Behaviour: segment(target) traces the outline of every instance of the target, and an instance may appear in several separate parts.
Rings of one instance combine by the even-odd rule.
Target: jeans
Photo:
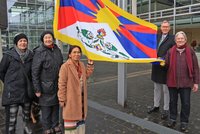
[[[181,107],[180,120],[182,122],[187,123],[189,122],[190,106],[190,100],[191,88],[170,88],[169,86],[170,102],[170,119],[175,120],[176,120],[177,116],[177,110],[178,98],[178,94],[180,94],[181,103]]]

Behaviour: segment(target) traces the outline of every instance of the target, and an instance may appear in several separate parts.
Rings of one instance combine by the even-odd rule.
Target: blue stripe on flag
[[[97,3],[98,5],[97,1],[98,0],[90,0],[97,9],[99,9]]]
[[[97,17],[91,14],[92,13],[97,14],[95,13],[94,12],[84,5],[83,5],[79,2],[77,1],[79,0],[60,0],[60,6],[62,7],[69,6],[73,7],[77,10],[83,12],[83,13],[94,17]],[[95,5],[97,8],[98,10],[98,7],[95,3]]]
[[[155,34],[151,34],[143,33],[138,32],[128,31],[131,32],[132,35],[141,43],[153,49],[156,49],[157,39],[156,35]]]
[[[117,17],[119,21],[123,24],[134,24],[138,25],[138,24],[132,21],[127,19],[122,16],[118,17]]]
[[[116,36],[122,45],[122,47],[126,50],[128,54],[132,56],[134,58],[149,58],[149,56],[148,56],[141,50],[137,47],[130,41],[124,36],[121,34],[119,35],[115,33]]]

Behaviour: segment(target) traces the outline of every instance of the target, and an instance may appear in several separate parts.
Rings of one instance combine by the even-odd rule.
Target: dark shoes
[[[170,128],[174,128],[176,124],[176,121],[171,119],[167,122],[169,123],[166,125]]]
[[[163,120],[168,118],[169,112],[168,110],[164,110],[161,115],[161,119],[163,119]]]
[[[153,113],[154,112],[158,112],[159,111],[159,107],[154,107],[150,108],[147,112],[149,114]]]
[[[33,134],[31,127],[28,125],[27,124],[24,128],[24,134]]]
[[[54,128],[54,134],[62,134],[62,125],[60,124]]]
[[[52,129],[48,129],[50,130],[46,130],[45,129],[44,134],[54,134],[54,130]]]
[[[186,133],[189,132],[188,127],[188,123],[182,122],[181,121],[180,128],[181,132],[182,132]],[[176,121],[171,119],[168,121],[168,122],[167,126],[171,128],[174,128],[176,124]]]
[[[180,126],[180,130],[183,132],[187,132],[185,133],[189,132],[188,129],[188,123],[182,122]]]

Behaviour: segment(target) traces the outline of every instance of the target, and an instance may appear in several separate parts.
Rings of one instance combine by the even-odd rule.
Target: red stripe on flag
[[[148,47],[141,43],[127,30],[121,27],[120,28],[120,32],[128,39],[132,42],[141,50],[148,56],[151,58],[156,58],[157,57],[156,52],[157,51],[153,49]]]
[[[97,22],[93,19],[95,19],[94,17],[89,15],[85,14],[84,13],[74,9],[73,7],[61,7],[59,8],[58,19],[58,30],[59,30],[66,27],[71,25],[78,21],[83,22]]]
[[[124,24],[125,27],[129,30],[130,30],[143,33],[155,34],[158,32],[155,30],[151,29],[151,28],[139,25],[130,25],[126,24],[128,25]]]
[[[105,6],[104,4],[101,0],[97,0],[97,3],[101,6],[99,7],[104,8]]]
[[[58,30],[59,30],[68,26],[75,23],[76,21],[76,19],[73,13],[74,12],[74,8],[70,7],[61,7],[59,8],[58,19]]]
[[[119,17],[120,15],[114,11],[112,9],[108,8],[112,13],[114,16]]]
[[[98,10],[93,4],[90,0],[79,0],[79,2],[91,10],[95,12]]]

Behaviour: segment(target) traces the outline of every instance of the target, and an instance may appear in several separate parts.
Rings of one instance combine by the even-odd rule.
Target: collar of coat
[[[76,68],[72,60],[70,58],[69,60],[68,58],[67,63],[69,66],[70,71],[71,70],[73,74],[76,78],[78,80],[80,80],[78,76],[78,73]],[[79,63],[81,67],[82,72],[84,72],[84,66],[83,62],[79,61]],[[84,73],[81,74],[84,75]]]
[[[4,54],[8,55],[12,57],[16,60],[20,62],[21,62],[20,56],[19,55],[15,49],[14,48],[13,46],[10,50],[4,52]],[[30,51],[26,60],[24,61],[27,62],[28,62],[33,59],[33,52],[29,50],[27,51]]]

